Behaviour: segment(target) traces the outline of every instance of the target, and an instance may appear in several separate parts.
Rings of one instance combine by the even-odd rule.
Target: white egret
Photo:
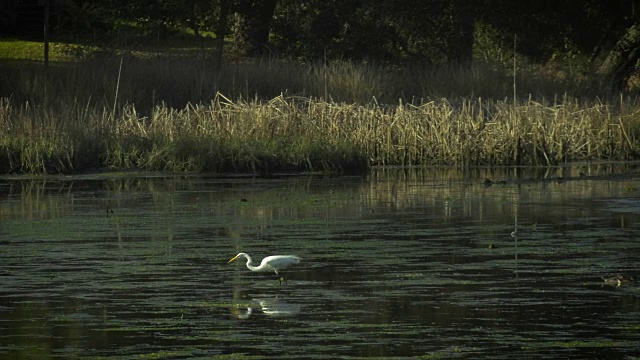
[[[259,266],[253,266],[252,259],[248,254],[241,252],[230,260],[227,262],[230,263],[234,261],[241,257],[245,257],[247,261],[246,264],[247,268],[252,271],[259,272],[274,271],[276,275],[279,275],[278,271],[300,262],[301,259],[297,256],[293,255],[277,255],[265,257],[261,262]],[[279,278],[281,284],[284,278]]]

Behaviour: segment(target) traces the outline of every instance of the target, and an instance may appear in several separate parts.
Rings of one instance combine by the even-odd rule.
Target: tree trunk
[[[474,37],[475,21],[473,5],[468,4],[466,0],[452,1],[451,5],[453,8],[452,20],[453,32],[451,37],[448,58],[448,62],[452,64],[467,65],[472,62]]]
[[[628,28],[610,51],[598,69],[598,73],[606,77],[616,89],[623,89],[636,67],[637,62],[640,58],[640,22],[636,21],[633,25]]]
[[[230,7],[229,0],[220,0],[220,8],[219,17],[215,31],[216,35],[216,46],[214,51],[213,62],[214,69],[219,72],[222,68],[223,56],[224,41],[227,33],[228,27],[228,18]]]
[[[198,41],[200,47],[202,59],[203,61],[206,60],[206,55],[204,41],[204,37],[200,32],[200,28],[197,22],[193,21],[191,25],[192,30],[193,29],[195,37],[199,40]]]
[[[241,19],[240,23],[236,30],[235,38],[235,42],[240,45],[238,50],[246,55],[253,56],[264,54],[268,48],[268,44],[271,21],[275,11],[278,0],[240,0],[237,9],[238,14]]]

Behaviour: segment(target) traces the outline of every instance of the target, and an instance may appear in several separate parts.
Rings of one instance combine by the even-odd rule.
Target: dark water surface
[[[640,275],[640,168],[619,163],[548,169],[411,169],[377,170],[365,177],[317,177],[241,178],[100,175],[66,178],[0,180],[0,359],[54,359],[307,358],[478,358],[638,359],[640,355],[640,283],[631,279]],[[249,272],[242,262],[226,263],[241,250],[257,259],[274,254],[296,254],[304,260],[286,273],[287,284],[280,285],[274,274]]]

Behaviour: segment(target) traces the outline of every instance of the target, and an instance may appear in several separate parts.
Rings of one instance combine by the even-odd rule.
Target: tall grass
[[[231,65],[216,73],[203,62],[181,59],[146,59],[125,58],[118,78],[120,59],[96,59],[78,64],[55,67],[46,75],[37,68],[0,68],[0,173],[71,173],[103,168],[190,171],[274,172],[279,171],[361,171],[373,165],[482,164],[550,164],[583,159],[636,159],[640,154],[640,104],[633,98],[613,98],[596,82],[570,83],[528,74],[519,79],[519,92],[532,91],[525,99],[510,99],[512,78],[507,69],[482,65],[473,68],[395,69],[373,64],[364,65],[342,62],[302,65],[269,60]],[[561,89],[565,90],[562,96],[544,97]]]
[[[323,99],[327,101],[353,103],[364,105],[374,102],[382,104],[414,103],[441,98],[479,98],[504,99],[512,96],[513,70],[500,63],[479,62],[470,67],[451,66],[396,68],[379,64],[358,64],[346,61],[335,61],[325,64],[321,62],[304,64],[267,59],[260,59],[228,64],[218,72],[208,63],[199,59],[173,57],[137,58],[128,54],[121,57],[92,58],[78,63],[68,63],[52,66],[46,77],[38,64],[0,64],[0,97],[10,97],[21,103],[28,101],[50,106],[60,103],[64,105],[76,101],[100,107],[112,104],[121,63],[123,59],[119,95],[121,105],[134,104],[139,111],[146,112],[161,103],[178,108],[191,104],[210,102],[219,92],[234,100],[271,99],[281,94]],[[610,97],[610,90],[596,79],[561,76],[530,66],[517,70],[518,91],[522,99],[548,97],[558,94],[590,99]]]
[[[281,96],[268,101],[234,102],[219,95],[212,102],[178,109],[162,105],[156,106],[149,117],[137,113],[134,106],[125,106],[115,119],[106,107],[103,111],[68,107],[66,111],[55,111],[31,105],[14,106],[6,98],[1,102],[0,113],[0,172],[74,172],[97,168],[129,168],[178,171],[223,171],[260,172],[296,170],[357,171],[372,165],[478,164],[549,164],[582,159],[633,159],[639,155],[640,121],[635,104],[626,103],[619,110],[604,104],[584,104],[568,99],[554,105],[530,101],[514,107],[511,101],[464,100],[457,104],[444,100],[428,102],[418,106],[402,105],[392,108],[371,107]]]

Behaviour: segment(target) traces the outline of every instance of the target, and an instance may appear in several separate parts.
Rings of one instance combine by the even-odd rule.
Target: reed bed
[[[616,98],[595,79],[554,79],[529,68],[518,71],[517,89],[528,97],[513,99],[513,72],[499,64],[477,64],[469,68],[400,69],[374,64],[358,64],[342,61],[302,64],[266,59],[229,64],[217,73],[204,61],[171,57],[143,59],[127,55],[93,59],[71,64],[53,64],[45,74],[38,65],[0,66],[0,173],[72,173],[104,169],[132,169],[207,172],[254,172],[318,171],[361,172],[372,166],[448,164],[453,165],[550,165],[572,160],[601,159],[626,160],[640,157],[640,103],[634,98]],[[543,94],[554,94],[565,91],[560,98],[545,98]]]
[[[78,102],[61,107],[42,106],[30,103],[17,104],[9,98],[0,99],[0,173],[71,173],[102,169],[131,169],[209,172],[249,172],[322,171],[359,172],[375,165],[421,165],[440,164],[463,165],[547,165],[576,160],[595,159],[627,160],[640,156],[640,105],[630,99],[622,99],[615,105],[597,102],[583,102],[567,97],[550,104],[531,100],[519,103],[512,100],[488,101],[477,98],[452,101],[444,99],[429,101],[416,105],[399,104],[394,106],[372,104],[338,103],[315,98],[281,95],[268,100],[232,100],[219,93],[209,102],[176,108],[163,104],[156,105],[148,115],[139,113],[134,105],[123,105],[114,113],[110,107],[99,108]]]

